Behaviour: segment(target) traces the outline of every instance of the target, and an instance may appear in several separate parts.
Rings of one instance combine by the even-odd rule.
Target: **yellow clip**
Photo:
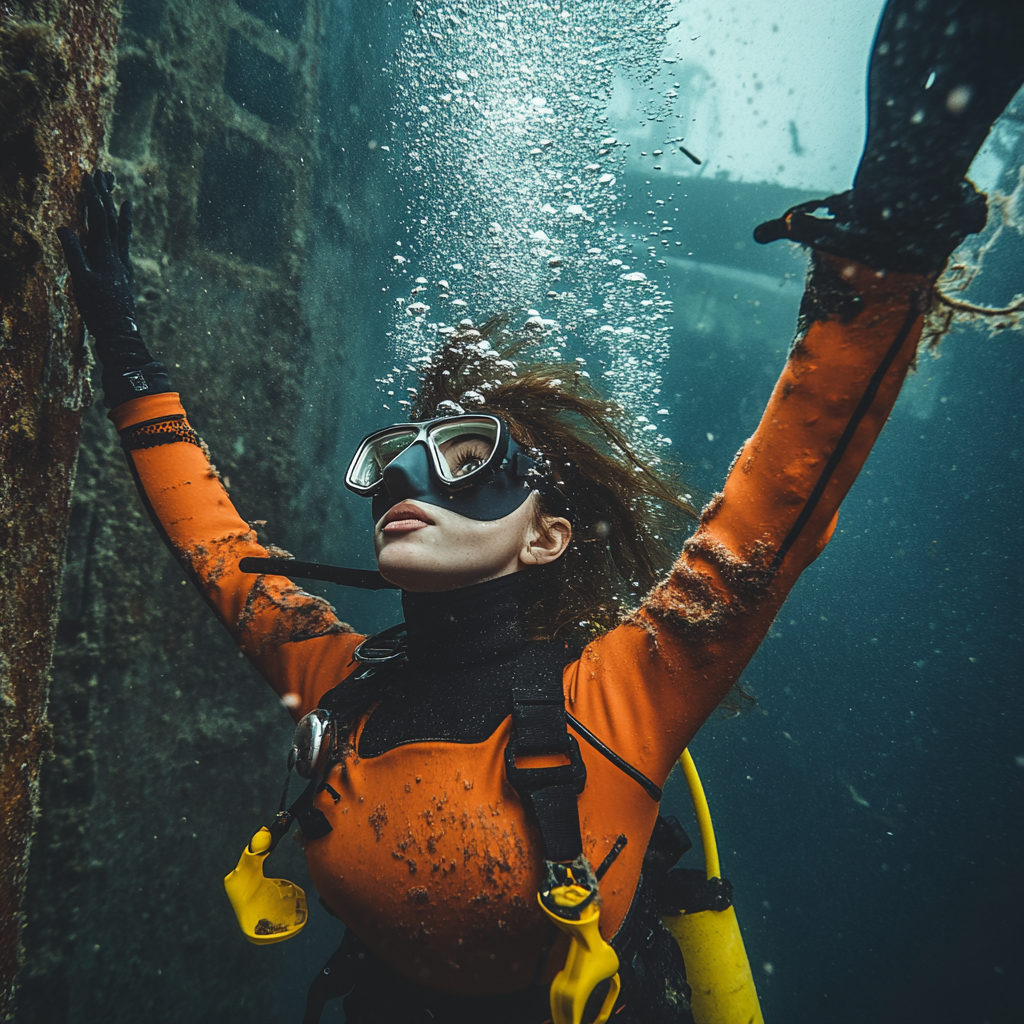
[[[590,896],[589,889],[570,883],[537,895],[541,907],[561,931],[570,936],[571,942],[565,965],[552,982],[550,990],[550,1002],[553,1024],[581,1024],[587,1002],[597,985],[610,977],[611,985],[600,1011],[591,1024],[606,1024],[620,991],[619,962],[616,953],[603,939],[599,930],[600,909],[595,902],[581,910],[578,920],[571,920],[558,913],[558,909],[573,910]]]
[[[286,940],[299,932],[306,922],[308,914],[305,892],[301,887],[282,879],[264,877],[263,864],[271,844],[271,832],[265,827],[254,835],[250,843],[243,851],[235,869],[224,878],[224,886],[241,928],[247,939],[254,944],[270,944]]]

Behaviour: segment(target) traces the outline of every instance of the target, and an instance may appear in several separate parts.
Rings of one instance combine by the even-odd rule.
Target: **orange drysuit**
[[[668,576],[621,625],[593,642],[563,671],[567,711],[593,734],[660,787],[682,751],[741,675],[801,571],[818,555],[831,535],[840,503],[855,479],[892,408],[915,353],[931,278],[880,272],[839,258],[818,255],[801,314],[801,331],[761,420]],[[483,743],[411,742],[371,757],[351,757],[327,779],[341,800],[324,791],[315,799],[334,831],[305,845],[309,872],[324,900],[380,958],[405,976],[439,990],[474,996],[524,989],[535,976],[547,933],[536,900],[541,860],[539,832],[506,780],[503,756],[511,725],[508,718]],[[140,490],[171,548],[252,663],[280,695],[294,694],[296,719],[313,709],[322,695],[354,670],[352,651],[363,638],[336,618],[328,605],[281,577],[242,574],[238,561],[267,553],[232,505],[174,393],[133,400],[110,411]],[[601,931],[614,936],[631,904],[658,807],[652,796],[579,737],[589,779],[578,803],[584,850],[593,865],[602,861],[620,833],[629,841],[602,880]]]

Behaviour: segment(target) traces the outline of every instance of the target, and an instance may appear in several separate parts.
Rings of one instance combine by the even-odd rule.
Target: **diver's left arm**
[[[800,331],[756,431],[739,452],[722,490],[704,510],[698,527],[666,579],[653,590],[626,623],[589,646],[569,683],[570,710],[579,701],[584,724],[657,781],[666,777],[680,751],[730,691],[758,647],[797,578],[826,545],[834,528],[839,506],[858,475],[893,406],[916,351],[934,274],[882,273],[862,263],[815,252],[801,314]]]
[[[850,259],[815,251],[808,276],[797,337],[756,431],[737,455],[722,490],[703,511],[699,525],[666,580],[650,593],[632,621],[650,631],[667,655],[684,663],[694,731],[729,691],[756,650],[797,578],[825,547],[835,528],[839,507],[858,476],[893,407],[916,353],[935,275],[881,271]]]
[[[851,191],[796,206],[753,233],[759,243],[788,238],[814,249],[796,340],[758,428],[739,453],[721,493],[709,505],[668,578],[651,592],[629,622],[592,645],[580,663],[576,693],[616,694],[608,709],[593,706],[594,721],[629,721],[637,736],[623,747],[649,752],[657,779],[738,680],[796,580],[829,541],[841,503],[862,468],[894,404],[915,355],[934,282],[957,245],[986,225],[987,202],[965,176],[993,123],[1024,82],[1024,66],[1017,41],[1024,26],[1024,5],[985,0],[967,6],[952,0],[923,5],[911,0],[888,0],[873,47],[869,70],[867,140]],[[588,673],[610,673],[602,686],[583,688]]]

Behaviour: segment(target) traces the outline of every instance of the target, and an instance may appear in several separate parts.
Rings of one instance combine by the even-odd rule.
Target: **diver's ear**
[[[558,559],[565,551],[572,539],[572,526],[566,518],[543,515],[532,526],[527,535],[520,557],[521,563],[525,565],[541,565],[548,564]]]

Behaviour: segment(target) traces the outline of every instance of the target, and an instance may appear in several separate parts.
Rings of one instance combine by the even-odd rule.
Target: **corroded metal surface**
[[[26,898],[25,964],[18,979],[18,1024],[104,1021],[284,1019],[280,957],[243,941],[220,881],[237,860],[240,845],[274,810],[291,724],[288,712],[239,652],[154,530],[137,495],[113,426],[99,397],[83,413],[50,691],[53,755],[41,772],[39,829],[33,841]],[[301,387],[311,346],[300,290],[306,255],[306,204],[314,158],[321,3],[236,4],[228,0],[124,0],[118,44],[116,103],[102,166],[116,174],[115,199],[134,202],[133,252],[139,329],[153,353],[164,361],[195,426],[209,444],[221,478],[243,515],[268,524],[261,535],[291,546],[292,499],[297,485],[294,433],[311,398]],[[301,851],[289,841],[275,855],[279,874],[302,878]],[[330,919],[319,914],[285,956]],[[287,87],[267,91],[267,75]]]
[[[365,526],[339,505],[332,465],[340,426],[371,401],[349,383],[377,353],[386,323],[373,254],[390,257],[392,207],[405,208],[387,165],[367,142],[387,137],[392,81],[380,64],[408,23],[405,11],[384,19],[376,5],[216,0],[124,0],[118,43],[116,104],[102,165],[116,174],[115,198],[135,202],[134,264],[140,329],[154,354],[163,360],[237,507],[262,535],[306,556],[329,560],[330,544]],[[244,842],[275,808],[292,728],[289,713],[241,655],[152,528],[139,501],[115,433],[98,398],[83,413],[47,711],[54,739],[39,782],[41,804],[25,895],[24,965],[18,979],[18,1024],[90,1021],[289,1019],[303,1001],[308,969],[336,944],[338,923],[317,910],[298,939],[269,951],[243,941],[220,882]],[[302,849],[287,841],[275,853],[274,874],[304,880]],[[267,76],[288,86],[268,91]]]
[[[45,2],[0,0],[0,551],[0,699],[3,709],[0,727],[0,1020],[13,1013],[13,984],[18,965],[28,851],[38,809],[39,769],[49,741],[46,713],[47,687],[81,413],[89,392],[78,319],[69,303],[62,255],[53,232],[60,224],[77,224],[76,204],[82,168],[95,164],[109,111],[113,85],[112,60],[118,33],[119,8],[105,0],[64,0]]]

